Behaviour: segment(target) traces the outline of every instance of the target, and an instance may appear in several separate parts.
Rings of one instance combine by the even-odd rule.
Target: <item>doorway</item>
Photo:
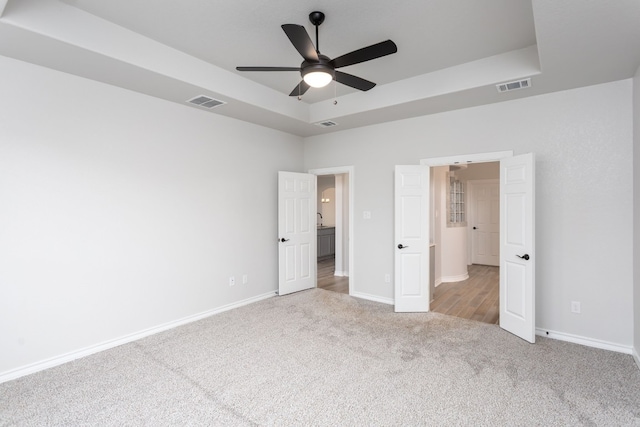
[[[317,288],[350,295],[353,289],[352,234],[352,225],[353,167],[339,167],[312,170],[308,172],[317,175],[317,282]]]
[[[436,249],[434,271],[435,286],[433,292],[430,309],[439,313],[494,324],[499,323],[499,259],[500,197],[499,186],[500,166],[499,162],[485,162],[432,167],[432,195],[431,224],[433,240]]]
[[[535,343],[535,196],[535,156],[532,152],[514,156],[512,152],[499,152],[420,160],[420,165],[396,165],[394,173],[395,180],[394,203],[395,210],[394,231],[395,294],[394,312],[425,312],[430,310],[430,283],[428,279],[431,271],[431,262],[429,253],[431,221],[426,220],[430,215],[430,171],[433,166],[479,163],[500,160],[500,271],[499,290],[500,300],[499,327],[531,343]],[[462,212],[456,208],[453,213]]]

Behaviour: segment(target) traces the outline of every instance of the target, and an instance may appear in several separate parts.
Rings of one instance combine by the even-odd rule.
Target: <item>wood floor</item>
[[[435,288],[435,298],[431,304],[431,310],[440,313],[497,325],[499,321],[499,267],[479,265],[470,265],[468,269],[470,278],[464,281],[451,283],[443,283]]]
[[[318,261],[317,282],[317,287],[323,289],[340,293],[348,294],[349,290],[348,277],[342,277],[334,276],[335,266],[335,258],[329,258]]]
[[[431,304],[431,310],[440,313],[493,324],[497,324],[499,320],[499,267],[476,265],[470,265],[468,269],[470,278],[464,281],[451,283],[443,283],[435,288],[435,298]],[[334,277],[335,261],[332,257],[318,262],[318,288],[345,294],[349,293],[348,277]]]

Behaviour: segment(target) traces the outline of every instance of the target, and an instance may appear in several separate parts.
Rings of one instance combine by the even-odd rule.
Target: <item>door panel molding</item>
[[[316,286],[317,265],[316,256],[316,229],[315,225],[316,199],[316,175],[281,171],[278,174],[278,237],[279,269],[278,294],[283,295],[311,288]]]
[[[534,229],[535,219],[535,188],[534,155],[529,153],[502,160],[500,165],[501,237],[500,276],[500,327],[531,343],[535,343],[535,233]]]
[[[394,244],[395,282],[394,292],[395,296],[395,312],[428,312],[430,307],[430,289],[429,282],[430,278],[429,241],[429,204],[430,168],[422,165],[396,165],[395,170],[395,240]]]
[[[500,226],[500,208],[499,179],[484,179],[482,180],[467,180],[468,210],[468,242],[470,242],[468,254],[470,264],[499,266]],[[485,204],[480,203],[482,200]]]

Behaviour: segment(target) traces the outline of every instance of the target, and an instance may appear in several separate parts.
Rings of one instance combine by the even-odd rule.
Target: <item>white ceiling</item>
[[[482,0],[412,0],[401,2],[354,0],[297,1],[211,0],[0,0],[0,54],[180,103],[202,93],[228,102],[213,112],[304,136],[578,87],[628,78],[640,67],[640,1],[636,0]],[[398,46],[398,53],[342,69],[379,84],[366,93],[338,84],[308,91],[301,101],[287,95],[301,79],[297,72],[238,73],[235,66],[299,66],[302,60],[280,27],[284,22],[304,25],[315,42],[315,32],[307,14],[318,9],[327,15],[320,29],[320,51],[331,58],[391,38]],[[532,76],[532,88],[503,94],[497,92],[494,84]],[[333,120],[340,125],[326,130],[312,124],[324,120]]]
[[[347,72],[360,75],[379,84],[384,84],[536,44],[531,0],[494,1],[458,0],[413,1],[410,6],[398,7],[398,3],[385,1],[324,1],[320,7],[317,1],[272,0],[266,3],[253,0],[217,1],[195,0],[184,3],[173,0],[111,0],[107,2],[98,0],[64,0],[69,4],[232,72],[241,65],[298,66],[303,61],[280,27],[284,23],[304,25],[315,43],[315,27],[309,22],[308,15],[318,7],[327,16],[320,28],[319,40],[321,52],[333,58],[354,50],[391,38],[400,48],[397,54],[372,63],[353,66]],[[288,95],[300,80],[300,73],[249,73],[242,76],[273,88]],[[333,89],[312,91],[304,100],[310,103],[333,97]],[[342,86],[338,89],[341,94],[354,92],[350,87]]]

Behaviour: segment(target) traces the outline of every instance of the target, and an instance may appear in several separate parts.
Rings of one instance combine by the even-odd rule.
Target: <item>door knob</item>
[[[398,244],[398,249],[402,249],[410,247],[408,246],[403,246],[402,244]]]
[[[516,256],[521,259],[528,260],[530,259],[530,256],[527,254],[522,255],[524,256],[516,255]]]
[[[474,230],[476,230],[478,228],[474,226],[473,229]]]
[[[281,242],[286,242],[290,240],[290,239],[281,238],[280,241]]]

